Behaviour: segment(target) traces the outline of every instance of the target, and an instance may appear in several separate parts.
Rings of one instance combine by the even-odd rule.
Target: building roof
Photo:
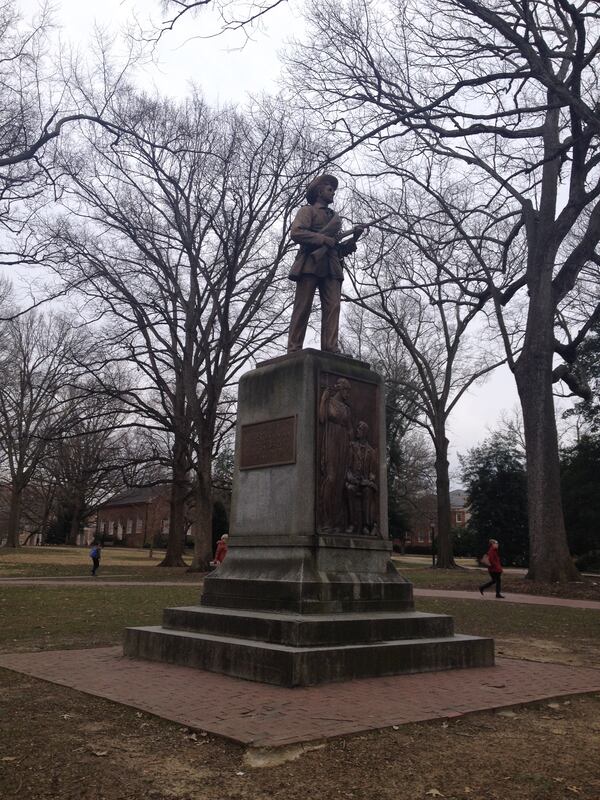
[[[469,500],[468,495],[466,491],[462,489],[456,489],[451,491],[450,492],[450,499],[452,507],[457,508],[463,508],[469,505]]]
[[[109,500],[99,505],[98,508],[103,509],[110,507],[144,504],[149,504],[158,495],[164,491],[164,487],[158,486],[152,486],[129,490],[113,497]]]

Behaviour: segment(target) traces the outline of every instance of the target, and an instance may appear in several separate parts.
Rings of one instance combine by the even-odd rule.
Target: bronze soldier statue
[[[296,292],[288,339],[288,353],[302,349],[315,292],[318,288],[321,302],[321,350],[339,353],[338,342],[339,317],[341,300],[341,285],[343,278],[343,258],[356,250],[356,242],[367,228],[363,225],[355,225],[351,231],[342,231],[342,219],[330,207],[339,181],[332,175],[324,174],[311,181],[306,191],[307,204],[299,210],[291,226],[291,237],[300,247],[289,275],[290,279],[296,282]],[[347,240],[341,241],[344,236],[351,236]]]

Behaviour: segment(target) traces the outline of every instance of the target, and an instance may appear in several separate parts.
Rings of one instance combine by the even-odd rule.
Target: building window
[[[425,540],[424,534],[421,531],[418,535],[418,541],[419,543],[423,543]]]
[[[137,533],[141,533],[143,529],[143,520],[139,517],[136,522],[136,531]]]
[[[128,519],[126,525],[126,535],[129,536],[132,534],[133,530],[133,521],[132,519]]]
[[[456,514],[456,521],[457,523],[461,523],[464,522],[464,512],[462,511],[457,511]]]

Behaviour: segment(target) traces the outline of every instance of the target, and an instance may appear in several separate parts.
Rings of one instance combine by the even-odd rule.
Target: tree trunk
[[[72,511],[72,517],[67,542],[67,544],[75,546],[77,543],[77,539],[80,532],[82,509],[79,505],[75,505]]]
[[[9,514],[7,528],[7,541],[6,546],[16,548],[20,545],[19,539],[22,497],[22,490],[13,484],[10,501]]]
[[[559,452],[552,384],[553,332],[553,309],[550,296],[551,286],[545,291],[538,290],[531,298],[526,340],[515,370],[515,376],[522,408],[527,459],[528,516],[530,547],[529,579],[547,582],[565,582],[578,579],[578,573],[571,558],[568,547],[561,500]]]
[[[442,421],[435,424],[436,439],[435,443],[436,451],[435,467],[436,471],[437,519],[437,555],[436,566],[440,568],[452,568],[456,567],[453,554],[451,535],[451,513],[448,450],[448,440],[445,433],[445,425]]]
[[[189,571],[208,571],[209,563],[213,556],[212,549],[212,520],[213,512],[211,475],[212,471],[212,460],[210,448],[204,447],[198,457],[197,473],[195,485],[194,522],[194,555]]]
[[[51,510],[52,510],[52,505],[51,501],[47,499],[44,506],[44,510],[42,522],[40,530],[41,534],[41,545],[45,544],[49,526]]]
[[[181,441],[182,437],[177,436],[174,444],[172,485],[171,490],[169,532],[165,557],[157,566],[164,567],[182,567],[186,566],[183,556],[185,537],[185,504],[189,486],[187,476],[187,461],[185,444]]]

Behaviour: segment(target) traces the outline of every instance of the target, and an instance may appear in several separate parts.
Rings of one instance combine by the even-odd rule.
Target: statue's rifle
[[[370,221],[366,223],[358,223],[351,228],[340,232],[335,238],[337,246],[341,241],[354,235],[357,227],[364,228],[366,232],[371,227],[373,227],[390,217],[392,213],[389,213],[381,217]],[[319,258],[325,255],[331,246],[327,245],[322,245],[312,252],[312,257]]]

